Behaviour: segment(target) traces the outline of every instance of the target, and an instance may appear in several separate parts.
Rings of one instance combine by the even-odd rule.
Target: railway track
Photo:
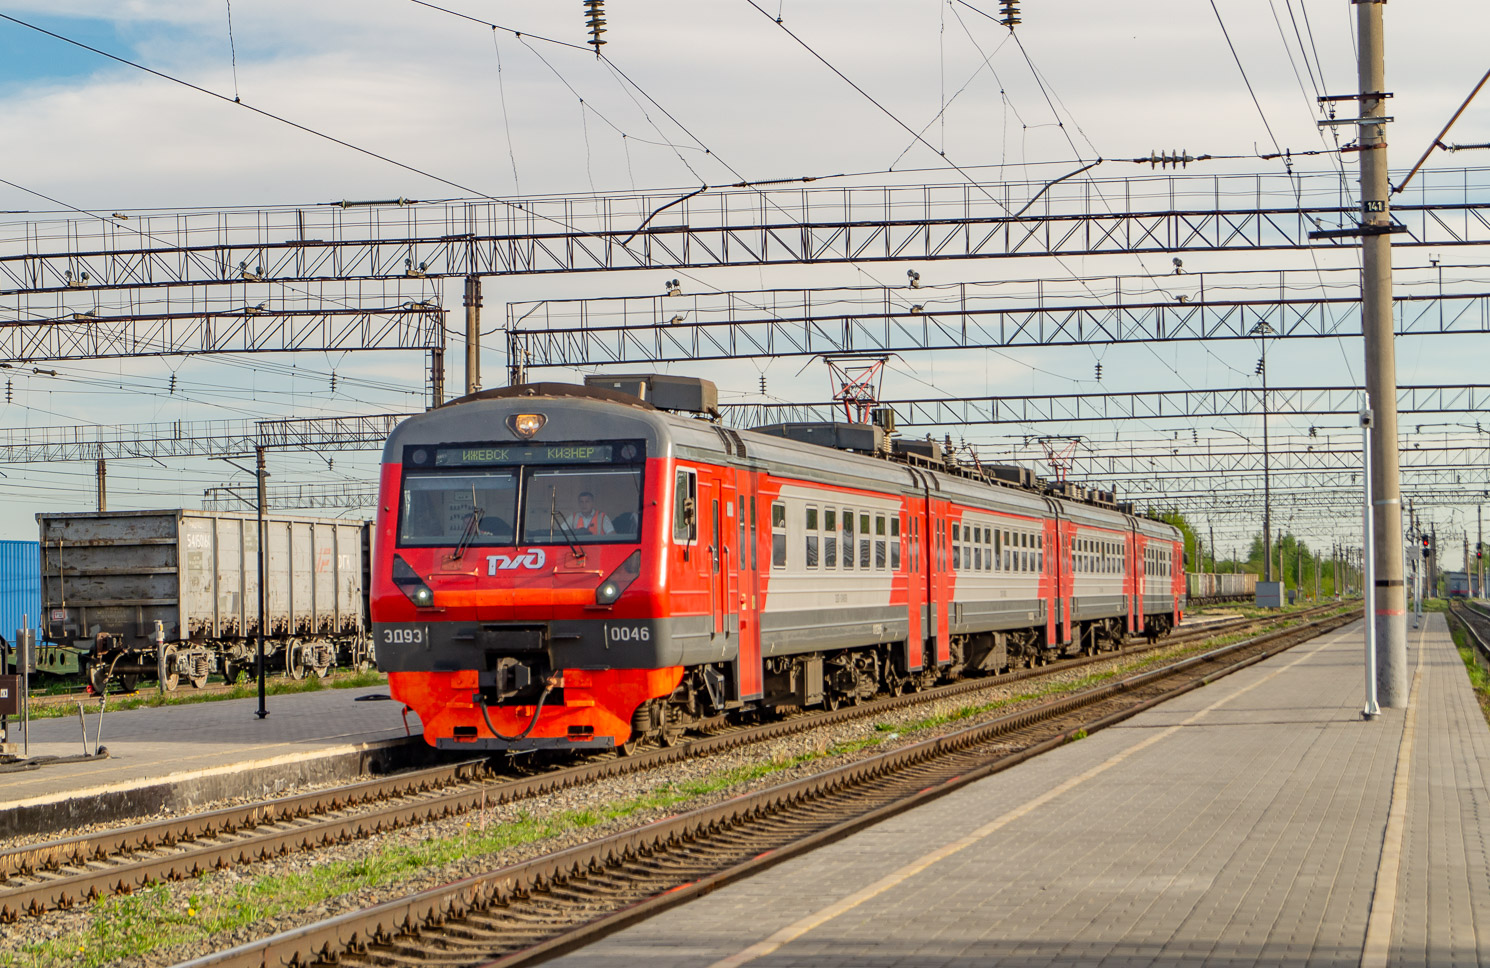
[[[1450,611],[1466,628],[1470,635],[1472,645],[1486,660],[1490,662],[1490,615],[1478,604],[1450,602]]]
[[[261,968],[324,963],[402,968],[527,965],[557,955],[786,859],[805,852],[1104,727],[1359,618],[1349,612],[1300,627],[1265,634],[1154,670],[755,794],[747,795],[538,859],[390,901],[187,962],[180,968]]]
[[[880,698],[834,711],[816,712],[762,725],[730,727],[672,748],[648,749],[629,756],[598,757],[577,765],[523,775],[497,775],[482,761],[432,768],[325,790],[23,847],[0,853],[0,921],[71,907],[108,894],[128,892],[153,883],[347,841],[672,763],[933,701],[966,695],[1102,661],[1203,640],[1267,622],[1240,620],[1172,636],[1162,643],[1079,657],[995,677],[967,680],[904,696]],[[1306,618],[1329,607],[1298,614]]]
[[[79,703],[96,704],[100,699],[117,700],[155,696],[160,692],[154,684],[146,684],[129,691],[111,689],[105,697],[81,688],[75,691],[52,693],[33,693],[29,700],[33,709],[51,706],[74,706]],[[202,687],[194,687],[169,691],[165,694],[174,697],[203,697],[229,694],[240,686],[219,681]],[[266,685],[291,684],[304,681],[305,676],[299,679],[287,675],[273,674],[266,677]],[[325,687],[331,687],[338,672],[347,675],[355,674],[351,669],[333,670],[332,676],[321,680]],[[240,683],[255,688],[256,680],[249,678]]]

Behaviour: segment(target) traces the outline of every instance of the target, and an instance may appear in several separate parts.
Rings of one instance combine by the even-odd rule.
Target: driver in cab
[[[577,497],[578,510],[571,516],[569,524],[578,533],[587,533],[593,535],[613,534],[616,530],[608,515],[596,508],[593,492],[583,491]]]

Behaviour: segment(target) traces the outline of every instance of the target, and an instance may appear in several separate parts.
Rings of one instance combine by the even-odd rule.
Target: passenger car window
[[[775,502],[771,506],[772,544],[772,568],[785,568],[787,560],[786,508],[783,502]]]

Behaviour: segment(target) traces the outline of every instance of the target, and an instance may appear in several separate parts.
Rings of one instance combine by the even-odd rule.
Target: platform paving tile
[[[5,774],[0,783],[0,810],[9,804],[70,791],[152,780],[169,775],[282,757],[313,755],[336,749],[403,738],[406,734],[399,703],[392,701],[358,701],[361,696],[387,695],[386,685],[351,689],[334,689],[267,697],[268,718],[257,719],[258,699],[252,698],[117,711],[105,714],[100,738],[110,757],[96,761],[45,766],[36,770]],[[82,729],[75,714],[32,722],[29,753],[33,756],[74,756],[83,752]],[[97,717],[90,711],[86,718],[90,749],[98,729]],[[417,736],[421,729],[416,715],[409,714],[409,728]],[[12,738],[19,741],[19,728],[12,722]]]
[[[1407,716],[1399,709],[1363,723],[1359,624],[1287,652],[1141,716],[663,915],[550,963],[565,968],[743,965],[772,968],[830,964],[987,966],[1360,965]],[[1490,737],[1440,616],[1411,638],[1410,665],[1422,655],[1407,811],[1389,961],[1390,965],[1490,964],[1490,839],[1485,834],[1490,805]],[[904,867],[997,819],[1003,821],[951,854],[910,873]],[[889,876],[894,884],[827,918],[824,909]],[[792,933],[773,949],[740,954],[785,928]]]

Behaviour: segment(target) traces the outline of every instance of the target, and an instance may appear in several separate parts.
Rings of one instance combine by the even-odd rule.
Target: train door
[[[753,555],[754,530],[750,526],[749,519],[756,500],[753,477],[747,470],[737,473],[736,485],[726,488],[725,496],[728,510],[725,520],[733,534],[733,554],[729,564],[731,582],[729,607],[733,612],[736,633],[738,698],[744,701],[759,698],[762,693],[762,673],[757,588],[758,558]]]
[[[1132,536],[1131,565],[1132,604],[1131,611],[1133,617],[1131,630],[1135,635],[1143,629],[1145,619],[1144,604],[1148,568],[1146,559],[1147,551],[1144,541],[1138,533],[1135,524]]]
[[[936,637],[935,662],[942,665],[950,661],[950,642],[949,615],[952,592],[952,580],[950,576],[950,555],[948,509],[940,501],[931,507],[930,517],[934,535],[932,580],[929,584],[933,605],[935,620],[934,628]]]
[[[723,517],[725,512],[722,482],[717,478],[700,479],[703,537],[708,556],[706,563],[711,624],[711,636],[716,645],[727,635],[729,627],[727,616],[731,612],[728,601],[729,582],[727,565],[728,549],[725,543],[728,532]]]
[[[1071,571],[1068,567],[1070,538],[1061,515],[1062,506],[1059,502],[1046,498],[1047,505],[1053,526],[1044,538],[1045,552],[1040,579],[1040,595],[1047,603],[1047,642],[1064,644],[1071,640],[1071,593],[1068,583]]]
[[[907,673],[919,671],[923,666],[926,623],[923,618],[927,601],[926,575],[921,545],[923,516],[915,506],[915,501],[907,500],[905,504],[904,520],[901,525],[901,539],[904,549],[902,559],[906,574],[908,629],[905,660]]]

